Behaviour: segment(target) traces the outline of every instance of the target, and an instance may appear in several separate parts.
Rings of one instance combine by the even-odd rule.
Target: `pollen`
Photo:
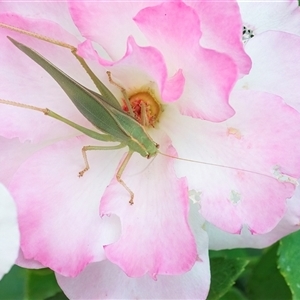
[[[154,127],[155,123],[159,120],[159,117],[161,113],[161,106],[159,102],[148,92],[139,92],[134,94],[129,97],[129,101],[133,111],[135,119],[144,126],[150,126]],[[123,107],[124,111],[129,111],[125,103]]]
[[[232,135],[236,137],[237,139],[241,139],[242,138],[242,134],[241,133],[238,129],[231,127],[227,129],[227,135]]]

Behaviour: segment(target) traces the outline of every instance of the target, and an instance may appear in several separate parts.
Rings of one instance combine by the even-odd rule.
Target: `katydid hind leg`
[[[133,153],[133,151],[129,151],[121,164],[117,172],[116,177],[117,181],[127,190],[130,195],[130,197],[129,204],[132,205],[134,204],[133,198],[134,200],[134,194],[133,192],[126,184],[121,178],[124,171]]]
[[[116,141],[111,135],[107,134],[103,134],[92,130],[75,123],[50,110],[47,108],[42,108],[30,105],[17,102],[8,100],[0,99],[0,104],[3,104],[18,107],[32,110],[36,111],[41,112],[45,115],[55,119],[68,125],[74,128],[88,136],[94,139],[102,141],[111,142],[116,142]],[[124,144],[120,143],[118,146],[121,148],[125,146]]]

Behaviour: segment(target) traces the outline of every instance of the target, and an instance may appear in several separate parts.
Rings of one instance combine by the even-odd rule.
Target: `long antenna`
[[[73,51],[77,48],[73,46],[64,42],[47,37],[36,33],[25,30],[9,25],[5,24],[0,22],[0,27],[14,31],[29,36],[51,43],[62,47],[67,48]]]
[[[83,58],[78,55],[77,54],[77,49],[76,47],[64,42],[44,36],[44,35],[39,34],[25,30],[21,29],[17,27],[5,24],[0,22],[0,27],[14,31],[25,35],[30,36],[49,43],[69,49],[78,61],[94,83],[96,87],[103,96],[113,97],[113,95],[104,85],[97,77],[88,65]],[[7,37],[11,40],[9,36]]]
[[[255,171],[229,166],[219,164],[204,162],[193,160],[191,159],[181,158],[163,153],[159,151],[158,152],[158,153],[166,157],[172,158],[178,160],[189,162],[197,163],[200,164],[205,165],[222,168],[235,170],[258,175],[264,176],[269,178],[276,179],[281,182],[287,182],[293,184],[298,187],[299,183],[297,179],[288,175],[281,173],[279,166],[274,166],[273,171],[273,176]]]

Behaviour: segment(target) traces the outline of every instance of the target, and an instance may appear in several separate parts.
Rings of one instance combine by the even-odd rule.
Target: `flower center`
[[[160,103],[149,92],[139,92],[134,94],[129,97],[129,102],[132,108],[134,115],[135,119],[141,124],[144,126],[150,126],[154,127],[154,125],[158,120],[162,110],[161,107]],[[129,110],[126,104],[127,103],[124,103],[123,108],[124,111],[128,112]]]

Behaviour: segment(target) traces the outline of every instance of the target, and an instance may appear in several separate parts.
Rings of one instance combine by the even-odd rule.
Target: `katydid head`
[[[156,149],[156,151],[152,153],[147,153],[149,154],[145,157],[148,159],[149,159],[157,155],[157,153],[161,153],[157,150],[159,149],[159,144],[155,143],[154,144],[154,145]]]
[[[147,87],[148,88],[142,88],[139,90],[132,93],[128,94],[125,88],[116,82],[112,79],[112,75],[110,71],[107,71],[108,78],[110,83],[116,86],[122,91],[123,97],[121,100],[122,104],[122,109],[138,121],[142,126],[147,127],[149,126],[154,127],[159,120],[159,118],[163,110],[160,102],[151,88]]]

